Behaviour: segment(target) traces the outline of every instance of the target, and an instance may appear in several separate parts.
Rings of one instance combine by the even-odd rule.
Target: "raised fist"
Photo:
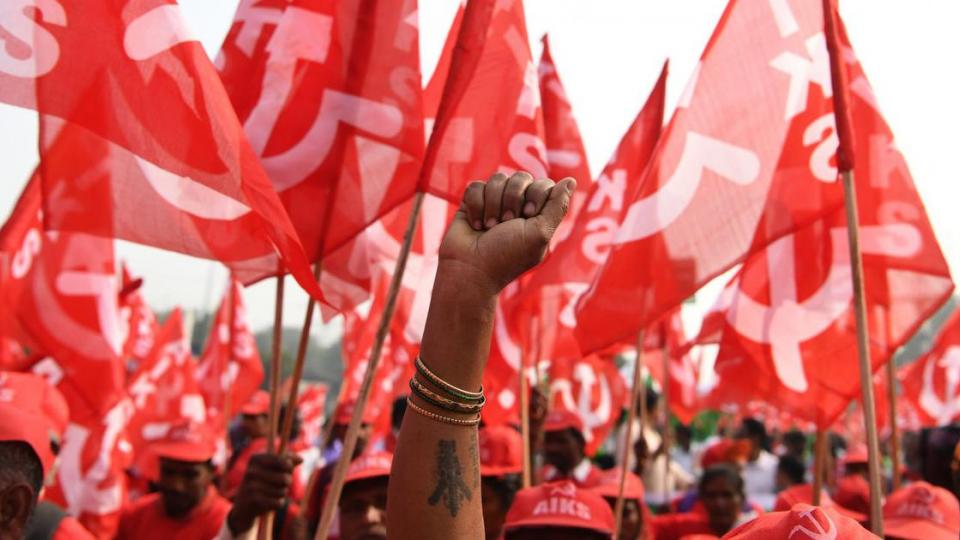
[[[541,261],[552,237],[568,209],[571,197],[576,187],[575,180],[568,178],[556,183],[549,179],[535,180],[527,172],[518,172],[508,177],[501,173],[493,174],[486,182],[473,182],[466,188],[461,206],[445,236],[439,252],[439,264],[445,275],[456,275],[463,286],[484,287],[494,294]]]

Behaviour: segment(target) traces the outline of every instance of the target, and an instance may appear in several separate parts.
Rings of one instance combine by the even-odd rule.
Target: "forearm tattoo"
[[[464,480],[463,469],[456,453],[456,441],[440,439],[438,443],[436,469],[437,484],[433,492],[428,499],[428,504],[435,507],[441,500],[453,518],[457,515],[464,501],[471,501],[472,491]]]

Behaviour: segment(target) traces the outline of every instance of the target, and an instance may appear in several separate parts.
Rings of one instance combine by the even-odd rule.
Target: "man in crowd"
[[[920,480],[891,494],[883,507],[884,529],[887,538],[910,540],[954,540],[960,537],[960,502],[947,490]]]
[[[773,507],[776,496],[776,487],[775,482],[778,459],[769,450],[769,439],[764,424],[755,418],[744,418],[737,435],[738,439],[748,441],[751,445],[751,450],[742,472],[747,498],[767,510]]]
[[[488,426],[478,430],[482,507],[486,540],[496,540],[502,537],[502,528],[517,491],[521,485],[522,461],[522,435],[515,429],[508,426]]]
[[[624,501],[621,522],[620,539],[625,540],[648,540],[653,538],[653,532],[649,530],[650,514],[644,502],[644,487],[640,477],[628,472],[624,482],[624,489],[623,493]],[[604,472],[597,487],[593,488],[593,492],[603,497],[613,511],[619,494],[620,482],[620,467],[615,468]]]
[[[352,462],[347,471],[339,504],[339,540],[360,540],[387,539],[387,521],[386,517],[388,485],[392,461],[392,454],[380,452],[361,456]]]
[[[52,470],[54,459],[44,419],[39,415],[21,411],[9,406],[0,407],[0,538],[21,538],[33,513],[43,486],[45,471]]]
[[[586,444],[583,432],[583,422],[578,413],[561,408],[556,408],[548,413],[544,422],[543,452],[546,464],[541,476],[545,482],[550,482],[569,479],[579,487],[589,488],[598,484],[600,472],[587,457],[585,452]]]
[[[721,537],[735,527],[756,517],[757,513],[747,505],[743,481],[737,468],[729,463],[706,467],[698,483],[698,499],[701,505],[685,513],[663,515],[652,518],[652,528],[655,532],[655,540],[678,540],[687,535],[713,535]]]

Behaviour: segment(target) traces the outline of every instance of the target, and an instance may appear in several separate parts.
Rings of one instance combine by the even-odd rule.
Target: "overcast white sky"
[[[535,58],[540,56],[540,36],[549,31],[554,58],[579,123],[594,174],[599,172],[648,93],[666,57],[672,62],[667,106],[672,109],[724,7],[725,0],[526,0],[527,24]],[[909,165],[952,271],[960,273],[960,177],[957,159],[960,149],[960,80],[956,56],[960,48],[960,0],[841,0],[841,10],[854,46]],[[144,276],[146,298],[158,311],[178,305],[191,309],[210,309],[219,299],[227,274],[219,264],[121,242],[117,250],[135,272]],[[6,217],[36,163],[36,114],[0,104],[0,217]],[[215,54],[230,25],[237,0],[179,0],[189,22],[211,56]],[[432,72],[458,2],[454,0],[420,0],[421,45],[425,78]],[[248,312],[255,329],[272,325],[273,282],[264,282],[247,290]],[[292,285],[287,287],[284,316],[287,325],[300,325],[307,297]],[[337,323],[317,332],[328,339],[337,334]],[[707,304],[713,300],[708,293],[702,295]]]

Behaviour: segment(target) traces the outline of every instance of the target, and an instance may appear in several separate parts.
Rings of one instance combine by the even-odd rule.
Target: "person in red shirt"
[[[599,481],[600,471],[590,462],[585,453],[586,442],[583,433],[583,421],[577,413],[564,409],[558,408],[549,412],[544,421],[543,453],[546,464],[542,472],[543,481],[550,482],[569,479],[579,487],[588,488],[596,486]]]
[[[572,481],[561,481],[525,489],[518,492],[507,515],[504,527],[504,540],[511,540],[579,540],[612,539],[614,530],[614,515],[602,497],[588,490],[578,488]]]
[[[386,513],[388,484],[392,461],[392,454],[381,452],[361,456],[354,460],[348,468],[339,505],[339,540],[370,540],[387,538],[387,526]]]
[[[954,540],[960,537],[960,503],[948,490],[920,481],[903,488],[891,494],[883,508],[884,530],[887,538],[909,540]]]
[[[478,433],[482,507],[485,536],[486,540],[496,540],[500,538],[507,513],[521,484],[522,462],[522,436],[517,430],[509,426],[487,426],[480,429]]]
[[[757,512],[753,510],[744,511],[745,505],[744,483],[736,467],[726,464],[712,466],[703,472],[698,487],[698,498],[704,510],[678,514],[667,514],[653,517],[651,522],[654,540],[678,540],[687,535],[702,534],[710,534],[721,537],[735,527],[756,517]]]
[[[624,482],[624,503],[621,521],[620,540],[646,540],[653,537],[647,533],[647,525],[652,517],[644,502],[644,489],[642,480],[636,475],[628,472]],[[599,495],[610,505],[611,510],[614,510],[619,493],[620,481],[621,476],[619,467],[602,473],[599,485],[592,490]]]

